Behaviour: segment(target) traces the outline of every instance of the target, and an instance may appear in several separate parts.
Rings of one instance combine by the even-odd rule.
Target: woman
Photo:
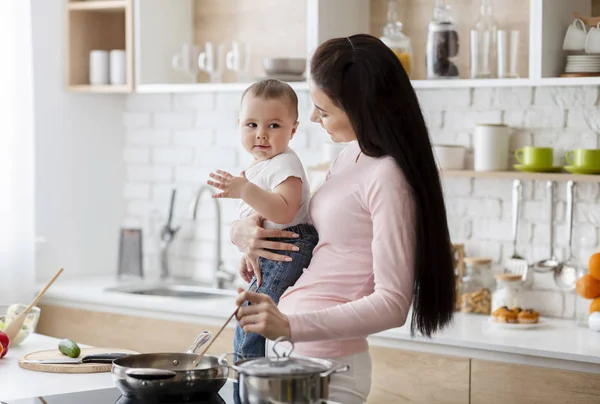
[[[294,286],[287,290],[277,307],[268,296],[239,290],[238,303],[249,301],[251,305],[240,308],[237,317],[240,325],[248,332],[257,332],[271,340],[286,335],[295,343],[295,353],[310,357],[332,358],[350,365],[350,372],[332,376],[331,400],[348,404],[365,402],[370,390],[371,366],[366,337],[371,334],[404,325],[412,303],[411,334],[417,330],[425,336],[430,336],[451,322],[455,297],[453,259],[442,190],[426,126],[410,81],[394,53],[375,37],[361,34],[345,38],[332,39],[319,46],[311,61],[311,96],[315,107],[310,119],[321,124],[334,142],[352,142],[334,161],[323,184],[314,195],[310,204],[310,216],[320,236],[311,263]],[[290,245],[264,238],[293,236],[260,228],[260,217],[237,222],[232,227],[231,238],[241,251],[272,259],[286,259],[273,250],[292,250]]]

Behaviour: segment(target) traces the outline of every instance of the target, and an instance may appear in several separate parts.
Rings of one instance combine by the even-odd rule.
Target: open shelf
[[[488,179],[502,179],[511,180],[515,179],[543,181],[565,181],[588,182],[600,182],[600,175],[580,175],[568,173],[532,173],[516,171],[496,171],[484,172],[469,170],[445,170],[440,172],[442,177],[453,178],[465,178]],[[330,165],[329,163],[324,163],[307,167],[308,172],[326,172]]]
[[[82,1],[70,2],[66,4],[67,18],[67,42],[66,87],[68,91],[91,93],[127,93],[133,91],[133,19],[132,0],[99,0],[97,1]],[[113,50],[125,50],[126,58],[126,85],[90,85],[89,73],[90,65],[90,54],[91,50],[103,50],[109,52]]]
[[[68,87],[68,90],[72,92],[83,93],[127,93],[131,92],[131,88],[127,85],[73,85]]]
[[[77,10],[84,11],[115,11],[124,10],[127,6],[127,0],[99,0],[97,1],[74,1],[67,3],[67,9],[73,11]]]

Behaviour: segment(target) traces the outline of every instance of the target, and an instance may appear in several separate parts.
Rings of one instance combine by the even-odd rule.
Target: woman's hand
[[[295,245],[276,241],[264,240],[266,238],[298,238],[297,234],[288,231],[272,229],[265,229],[261,227],[264,218],[257,214],[254,214],[245,219],[239,220],[233,223],[231,228],[230,235],[231,240],[238,248],[241,252],[258,257],[262,257],[270,260],[279,261],[291,261],[291,258],[285,255],[274,253],[265,249],[289,251],[299,251]]]
[[[274,340],[280,337],[291,337],[291,332],[288,317],[280,311],[273,301],[268,295],[264,294],[246,291],[238,289],[239,294],[236,300],[236,305],[240,306],[246,301],[248,301],[253,304],[246,306],[242,306],[238,310],[236,316],[240,326],[245,332],[252,332],[257,333],[270,340]]]

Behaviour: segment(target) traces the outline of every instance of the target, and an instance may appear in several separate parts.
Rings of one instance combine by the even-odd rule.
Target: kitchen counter
[[[583,327],[578,327],[570,320],[544,318],[539,327],[533,329],[507,330],[490,323],[488,316],[457,313],[453,325],[431,339],[417,337],[411,338],[408,325],[369,336],[370,345],[504,362],[538,366],[600,374],[600,334]],[[48,291],[43,299],[45,304],[178,321],[203,323],[220,326],[234,309],[234,298],[226,296],[213,298],[195,299],[133,295],[116,292],[107,292],[106,288],[120,284],[113,278],[81,278],[70,280],[58,280]],[[234,327],[233,321],[229,326]]]
[[[19,359],[32,352],[57,348],[59,339],[49,337],[37,334],[32,334],[17,347],[10,347],[6,356],[0,360],[0,401],[5,401],[23,398],[101,389],[114,387],[110,373],[78,374],[60,374],[32,371],[21,368],[18,364]],[[85,344],[80,347],[87,347]]]

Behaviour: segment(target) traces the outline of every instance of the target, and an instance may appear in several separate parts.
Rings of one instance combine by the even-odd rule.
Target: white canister
[[[109,83],[109,55],[107,51],[101,50],[93,50],[90,52],[89,71],[89,81],[91,85],[105,85]]]
[[[126,84],[126,54],[124,50],[111,50],[110,55],[110,84],[115,85],[122,85]]]
[[[474,135],[474,171],[506,171],[508,168],[508,158],[510,136],[511,132],[509,126],[502,124],[477,124]]]
[[[444,170],[460,170],[464,169],[465,165],[465,160],[466,150],[463,146],[455,145],[434,145],[433,147],[436,160],[439,169]]]

